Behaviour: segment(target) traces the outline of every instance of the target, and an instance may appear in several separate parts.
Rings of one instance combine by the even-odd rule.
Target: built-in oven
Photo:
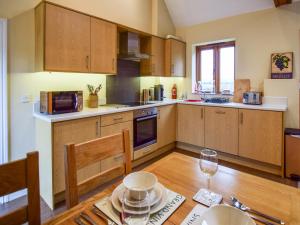
[[[147,108],[139,110],[135,110],[134,113],[133,127],[134,129],[134,151],[138,150],[155,143],[157,142],[157,108],[153,107],[149,108]]]

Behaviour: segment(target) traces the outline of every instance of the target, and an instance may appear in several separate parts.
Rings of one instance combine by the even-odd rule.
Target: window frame
[[[214,56],[214,68],[213,77],[215,82],[214,85],[215,89],[215,93],[219,94],[220,92],[220,85],[221,87],[220,80],[220,50],[221,48],[232,47],[236,47],[235,41],[228,41],[226,42],[222,42],[204,45],[200,45],[196,46],[196,82],[201,81],[201,51],[206,50],[213,50]],[[236,78],[236,54],[234,51],[234,81]]]

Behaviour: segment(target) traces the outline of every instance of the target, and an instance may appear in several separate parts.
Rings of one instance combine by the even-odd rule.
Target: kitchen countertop
[[[85,108],[80,112],[61,114],[53,115],[49,115],[40,113],[34,110],[33,116],[38,119],[51,123],[77,119],[110,114],[123,112],[152,107],[156,107],[161,106],[173,104],[185,104],[205,106],[220,107],[236,108],[245,109],[266,110],[273,111],[278,111],[282,112],[287,111],[287,102],[277,101],[265,101],[265,103],[261,105],[248,105],[240,103],[236,103],[232,102],[219,104],[219,103],[192,102],[188,102],[183,100],[172,100],[168,99],[163,101],[152,101],[153,104],[146,105],[133,107],[124,107],[118,108],[105,106],[101,106],[95,109],[89,108]]]

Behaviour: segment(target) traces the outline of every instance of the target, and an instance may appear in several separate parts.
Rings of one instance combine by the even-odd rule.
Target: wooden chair
[[[28,198],[28,204],[20,208],[13,211],[0,216],[0,224],[11,225],[19,225],[28,222],[29,225],[41,225],[40,206],[40,201],[39,178],[39,165],[38,160],[39,157],[38,152],[33,152],[29,153],[25,159],[15,161],[0,165],[0,196],[4,196],[17,191],[27,188]]]
[[[122,133],[97,139],[83,143],[77,144],[76,145],[72,144],[66,145],[65,152],[65,170],[66,192],[66,199],[67,207],[70,208],[78,204],[79,195],[91,190],[121,175],[127,174],[131,172],[131,158],[130,143],[129,130],[124,130]],[[124,161],[124,165],[119,165],[108,170],[104,171],[85,180],[78,184],[77,181],[77,170],[81,169],[89,165],[99,162],[102,160],[121,154],[119,153],[123,153]]]

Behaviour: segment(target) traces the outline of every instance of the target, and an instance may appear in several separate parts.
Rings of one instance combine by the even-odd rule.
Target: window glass
[[[201,79],[202,91],[208,91],[212,92],[214,88],[214,50],[212,49],[208,49],[210,50],[202,50],[201,53]]]
[[[230,90],[231,93],[233,93],[234,89],[234,66],[235,64],[234,47],[225,47],[220,49],[220,90],[221,92],[225,90]]]

